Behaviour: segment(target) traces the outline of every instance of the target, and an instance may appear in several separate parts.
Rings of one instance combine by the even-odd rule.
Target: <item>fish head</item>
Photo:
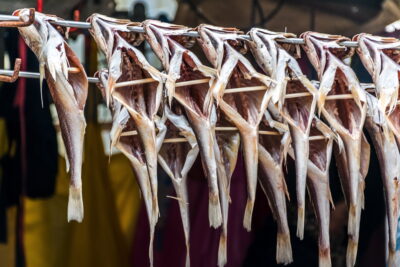
[[[296,37],[296,35],[288,33],[280,33],[258,28],[252,28],[249,32],[251,39],[248,43],[251,51],[257,62],[260,67],[266,73],[272,77],[275,77],[275,73],[279,59],[279,54],[283,52],[286,47],[287,50],[291,50],[294,45],[288,44],[284,44],[285,48],[277,43],[277,39],[282,39]]]
[[[133,27],[138,27],[142,24],[133,22],[129,20],[123,19],[118,19],[112,18],[99,14],[95,13],[86,20],[91,24],[91,28],[89,30],[100,50],[109,58],[111,56],[115,49],[118,49],[119,41],[127,43],[132,46],[136,46],[140,45],[144,41],[144,37],[143,33],[138,32],[130,30]]]
[[[245,52],[246,46],[243,40],[240,40],[238,34],[242,33],[238,29],[234,28],[227,28],[214,26],[205,24],[200,24],[197,28],[199,35],[198,42],[204,53],[209,61],[215,68],[220,69],[220,68],[225,57],[225,44],[233,47],[237,50],[242,50],[239,52]]]
[[[29,26],[25,27],[19,27],[18,29],[21,34],[20,35],[28,46],[35,54],[40,60],[43,50],[47,43],[49,39],[49,35],[51,34],[51,30],[48,23],[50,21],[56,21],[60,19],[56,17],[51,15],[46,15],[39,12],[35,12],[35,18],[34,23]],[[30,9],[25,8],[13,11],[13,16],[19,16],[23,21],[29,18]],[[51,28],[58,30],[65,38],[68,34],[68,28],[59,26],[55,26]]]
[[[145,37],[154,52],[161,61],[165,69],[169,70],[169,63],[172,56],[176,49],[182,48],[186,49],[192,47],[195,41],[194,37],[189,35],[189,33],[192,29],[188,27],[180,25],[173,24],[162,22],[155,20],[147,20],[143,22],[143,28],[145,32]]]
[[[308,31],[308,32],[303,33],[299,36],[304,39],[305,43],[303,47],[311,63],[316,70],[321,79],[322,74],[327,68],[332,61],[327,58],[333,56],[339,59],[347,64],[349,63],[348,59],[350,59],[354,53],[354,48],[345,47],[339,43],[341,42],[351,40],[346,37],[339,35],[333,35]]]

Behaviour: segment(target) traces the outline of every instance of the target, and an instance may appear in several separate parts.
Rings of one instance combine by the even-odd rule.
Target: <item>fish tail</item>
[[[185,267],[190,267],[190,247],[189,242],[186,242],[186,254]]]
[[[298,218],[297,219],[297,237],[301,240],[303,240],[304,236],[304,232],[305,216],[305,210],[304,206],[298,206],[297,211]]]
[[[84,210],[82,196],[82,187],[76,187],[72,185],[70,185],[69,189],[68,210],[68,222],[72,221],[73,220],[78,222],[82,222],[84,214]]]
[[[395,267],[399,266],[399,262],[400,263],[397,258],[398,258],[396,252],[391,249],[389,249],[388,261],[388,265],[386,266],[391,267]]]
[[[346,266],[348,267],[352,267],[355,265],[357,256],[358,244],[358,240],[354,240],[351,236],[348,241],[348,244],[346,258]]]
[[[150,267],[153,267],[154,263],[153,246],[154,240],[155,224],[153,220],[154,219],[151,219],[150,226],[150,235],[149,252],[149,257]]]
[[[297,225],[297,235],[302,241],[304,233],[305,201],[306,195],[307,173],[307,166],[309,155],[309,144],[308,135],[304,134],[294,127],[290,127],[290,133],[293,138],[293,145],[295,154],[296,182],[296,192],[298,212]]]
[[[227,262],[227,237],[225,232],[223,231],[222,230],[219,242],[218,257],[218,267],[224,267]]]
[[[319,267],[331,267],[332,264],[331,263],[330,249],[329,247],[327,248],[319,248]]]
[[[219,199],[218,194],[212,193],[210,193],[209,198],[209,220],[210,226],[212,226],[214,228],[218,228],[222,223],[222,217]]]
[[[244,217],[243,221],[243,225],[246,230],[250,232],[251,231],[252,217],[253,210],[254,206],[254,200],[250,198],[248,198],[246,205]]]
[[[248,198],[245,211],[243,222],[243,226],[247,231],[251,231],[252,216],[254,205],[256,193],[258,172],[258,150],[259,152],[258,143],[258,128],[251,128],[243,132],[242,128],[243,144],[243,149],[245,164],[247,183],[247,190]]]
[[[292,249],[291,245],[290,236],[288,233],[279,233],[278,231],[277,236],[276,259],[277,263],[286,265],[292,262],[293,262]]]

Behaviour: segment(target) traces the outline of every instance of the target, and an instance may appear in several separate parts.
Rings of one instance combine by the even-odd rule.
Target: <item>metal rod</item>
[[[49,21],[53,24],[65,27],[72,27],[76,28],[87,29],[91,28],[90,23],[86,22],[75,21],[67,20]],[[278,42],[292,44],[301,44],[299,45],[306,44],[302,38],[286,38],[284,39],[276,39]],[[0,20],[7,21],[19,21],[19,17],[10,15],[0,15]],[[348,47],[358,47],[358,43],[353,41],[345,41],[338,44]],[[128,26],[128,29],[134,32],[144,33],[143,27],[137,26]],[[195,37],[195,38],[199,37],[198,32],[194,31],[190,31],[183,34],[184,36]],[[239,38],[248,39],[249,41],[250,37],[247,35],[238,35]]]

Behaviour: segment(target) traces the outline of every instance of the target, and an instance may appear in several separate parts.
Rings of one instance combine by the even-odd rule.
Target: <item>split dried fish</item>
[[[19,28],[20,34],[28,46],[35,54],[39,61],[40,67],[40,82],[42,90],[42,81],[45,76],[49,87],[51,95],[55,104],[60,123],[61,132],[66,151],[66,155],[67,171],[71,166],[71,177],[69,190],[68,211],[68,221],[74,220],[79,222],[83,221],[84,211],[82,197],[82,190],[81,173],[83,153],[83,144],[86,125],[84,114],[84,108],[87,97],[88,89],[88,81],[85,71],[78,58],[63,38],[68,36],[68,28],[60,27],[55,28],[50,22],[53,21],[61,21],[57,17],[36,12],[34,23],[29,26]],[[14,15],[18,15],[21,17],[29,17],[30,9],[21,9],[14,12]],[[69,67],[79,68],[79,72],[68,72]]]
[[[212,86],[211,91],[219,107],[238,129],[242,140],[247,179],[247,186],[248,198],[245,210],[243,224],[246,230],[250,231],[257,183],[258,161],[258,127],[268,104],[270,97],[266,90],[249,91],[224,94],[226,88],[238,88],[250,86],[263,86],[270,87],[272,80],[267,76],[257,72],[250,63],[238,50],[245,52],[245,46],[243,42],[239,40],[238,33],[240,33],[237,29],[212,26],[203,24],[197,27],[200,36],[199,43],[208,59],[213,66],[217,71],[217,80]]]
[[[262,175],[259,175],[259,179],[260,185],[266,196],[275,219],[277,223],[277,237],[276,260],[278,264],[288,264],[293,261],[292,250],[290,238],[290,232],[287,219],[287,215],[286,198],[290,199],[286,184],[284,174],[283,165],[286,160],[286,155],[291,141],[288,127],[271,127],[273,120],[270,114],[266,110],[264,119],[260,126],[262,130],[276,131],[277,135],[260,135],[259,154],[259,159]]]
[[[329,169],[332,153],[333,141],[335,140],[339,143],[341,142],[340,137],[335,134],[329,127],[316,117],[314,117],[311,128],[310,135],[312,137],[318,137],[318,139],[310,141],[310,152],[308,162],[307,175],[308,173],[307,186],[311,201],[313,205],[318,225],[319,262],[319,267],[327,267],[331,266],[330,246],[329,226],[330,224],[330,202],[333,207],[333,202],[329,185]],[[295,159],[293,151],[289,151],[290,155]]]
[[[189,208],[187,186],[187,176],[199,153],[199,149],[195,135],[187,120],[183,114],[183,111],[180,106],[171,107],[176,110],[173,113],[166,104],[164,113],[167,119],[165,126],[167,129],[167,133],[166,137],[171,138],[175,138],[179,136],[183,136],[187,142],[164,143],[161,147],[158,158],[160,164],[171,179],[175,190],[178,201],[184,231],[187,253],[185,267],[190,266],[189,245],[190,226],[189,219]]]
[[[318,101],[318,108],[333,130],[337,132],[343,141],[344,147],[343,151],[341,151],[342,157],[346,157],[346,165],[341,166],[348,175],[341,175],[344,191],[348,193],[347,198],[349,209],[348,229],[349,241],[347,255],[347,266],[354,266],[357,253],[359,229],[359,221],[364,201],[364,176],[362,174],[362,165],[369,165],[369,155],[363,154],[362,150],[364,137],[363,130],[367,108],[365,91],[361,87],[359,82],[354,72],[349,65],[354,52],[354,48],[346,48],[338,43],[342,41],[348,41],[348,38],[336,35],[331,35],[312,32],[307,32],[300,35],[304,39],[306,44],[303,47],[310,61],[316,70],[320,81]],[[344,99],[328,99],[328,96],[342,95],[345,94],[350,94],[352,98]],[[363,162],[368,156],[368,162]]]
[[[398,146],[400,143],[400,127],[398,122],[398,118],[400,114],[400,108],[398,104],[400,60],[398,49],[400,41],[395,38],[375,36],[363,33],[355,36],[352,40],[359,41],[359,46],[357,51],[365,67],[372,77],[375,85],[375,92],[377,97],[367,93],[368,107],[368,111],[366,123],[366,128],[370,134],[379,160],[382,180],[384,187],[389,233],[389,266],[396,266],[396,241],[399,212],[399,188],[398,181],[400,170],[400,164]]]
[[[138,134],[125,135],[122,133],[137,131],[136,125],[127,108],[115,99],[110,97],[109,106],[112,113],[112,127],[110,133],[111,144],[121,151],[129,160],[133,169],[141,191],[145,205],[149,222],[150,230],[150,240],[149,251],[150,265],[153,266],[153,248],[154,232],[158,217],[154,213],[154,202],[153,202],[150,179],[144,151],[144,147]],[[100,81],[97,85],[102,93],[104,100],[108,97],[106,92],[109,78],[108,69],[97,71],[96,75]],[[166,128],[160,127],[156,140],[156,148],[158,153],[166,132]],[[162,126],[162,122],[159,123]]]
[[[230,202],[231,202],[230,193],[231,178],[236,166],[240,144],[240,136],[238,132],[232,131],[221,131],[216,133],[216,139],[214,142],[214,149],[216,157],[218,178],[218,184],[219,184],[223,224],[219,242],[218,257],[218,266],[221,267],[227,263],[227,250],[229,206]],[[217,120],[216,125],[223,127],[231,124],[223,114],[218,113],[219,116],[212,116],[212,120]]]
[[[127,20],[122,20],[110,18],[99,14],[93,14],[88,20],[92,26],[90,32],[94,38],[99,48],[106,56],[108,67],[108,82],[106,86],[106,97],[107,105],[110,101],[110,97],[113,97],[127,109],[134,122],[136,128],[145,154],[145,161],[148,169],[151,188],[151,195],[153,203],[152,207],[155,218],[159,216],[158,200],[157,163],[156,135],[155,118],[160,106],[162,94],[163,82],[164,77],[157,69],[150,65],[142,53],[134,47],[144,40],[143,36],[128,29],[128,26],[137,25]],[[142,83],[130,85],[117,86],[122,82],[141,80],[151,78],[153,82]]]
[[[296,37],[294,34],[286,33],[277,33],[257,28],[253,28],[249,33],[251,40],[249,43],[250,48],[258,64],[263,70],[267,74],[276,81],[275,85],[271,90],[272,98],[272,102],[277,105],[284,120],[288,123],[292,140],[292,144],[296,155],[296,183],[298,214],[297,231],[297,236],[302,240],[304,233],[305,201],[307,169],[307,163],[309,156],[309,143],[308,139],[311,125],[315,111],[317,96],[317,90],[302,72],[299,65],[296,60],[286,49],[293,50],[299,54],[299,46],[292,47],[287,45],[283,47],[277,43],[276,39],[282,39]],[[286,94],[299,95],[295,97],[285,98]],[[300,96],[303,93],[307,94]]]
[[[216,163],[214,150],[215,126],[211,121],[211,117],[215,109],[213,102],[213,97],[210,90],[210,86],[214,83],[215,74],[215,70],[203,65],[199,60],[195,54],[188,49],[193,44],[194,40],[186,36],[181,36],[192,29],[184,26],[170,24],[152,20],[147,20],[142,24],[146,33],[145,37],[155,53],[160,59],[167,73],[167,77],[165,85],[169,102],[170,105],[173,99],[177,100],[184,108],[190,124],[196,136],[200,151],[204,170],[208,179],[209,187],[209,224],[215,228],[221,225],[222,221]],[[194,80],[205,80],[205,82],[181,86],[177,87],[177,82],[183,83],[192,81]]]
[[[365,126],[371,137],[380,164],[381,176],[384,188],[386,207],[386,212],[388,223],[388,237],[389,257],[388,266],[392,267],[396,266],[396,246],[399,212],[399,196],[400,192],[399,187],[400,161],[400,156],[394,133],[390,130],[384,114],[383,114],[378,107],[380,101],[371,94],[367,94],[368,108],[368,112]]]

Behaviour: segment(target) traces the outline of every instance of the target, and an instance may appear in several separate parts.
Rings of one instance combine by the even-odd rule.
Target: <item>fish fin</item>
[[[349,208],[348,221],[348,233],[352,235],[354,234],[357,228],[357,207],[354,205],[350,204]]]
[[[68,210],[68,222],[72,221],[73,220],[78,222],[82,222],[84,214],[83,202],[82,197],[82,189],[83,188],[79,187],[70,186],[69,189]]]
[[[222,216],[221,211],[220,204],[219,200],[218,195],[214,195],[211,193],[210,192],[209,203],[209,224],[214,228],[218,228],[222,223]]]
[[[297,211],[298,215],[297,222],[297,237],[301,240],[303,240],[304,236],[304,228],[305,216],[305,212],[304,207],[298,207]]]
[[[218,257],[218,267],[224,267],[227,262],[227,238],[226,236],[222,231],[221,234],[219,242]]]
[[[152,222],[148,223],[150,224],[150,234],[149,251],[149,255],[150,267],[153,267],[154,265],[153,245],[154,241],[155,223],[152,217]]]
[[[356,241],[351,238],[349,238],[348,243],[346,258],[346,266],[348,267],[352,267],[355,265],[357,256],[358,245],[358,241]]]
[[[397,257],[398,259],[398,256],[396,252],[397,251],[391,251],[393,250],[389,249],[388,262],[387,266],[390,267],[394,267],[398,266],[399,263]]]
[[[185,267],[190,267],[190,252],[189,254],[190,249],[189,244],[186,244],[187,249],[185,263]]]
[[[320,248],[319,251],[319,267],[330,267],[332,266],[331,262],[330,249],[328,248],[322,249],[324,248]]]
[[[45,63],[43,62],[42,61],[39,65],[40,81],[40,88],[41,102],[42,108],[44,108],[43,95],[43,82],[45,74]]]
[[[246,205],[244,217],[243,221],[243,225],[245,229],[249,232],[251,231],[252,217],[253,210],[254,206],[254,201],[250,199],[248,199]]]
[[[287,233],[279,233],[278,231],[277,236],[276,259],[277,263],[286,265],[292,262],[293,262],[292,247],[291,248],[290,235]]]

